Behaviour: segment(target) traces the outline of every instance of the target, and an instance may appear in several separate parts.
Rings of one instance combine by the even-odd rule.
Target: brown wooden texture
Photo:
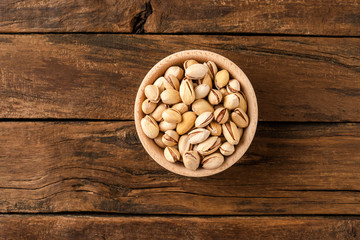
[[[28,1],[9,0],[0,2],[0,32],[127,32],[172,33],[184,32],[188,33],[205,32],[222,33],[226,32],[237,33],[294,34],[329,35],[341,35],[360,36],[360,26],[359,17],[360,13],[359,0],[350,0],[346,1],[338,0],[318,0],[253,1],[249,0],[241,1],[205,1],[193,0],[184,2],[172,0],[168,1],[154,0],[117,1],[113,0],[100,1],[82,0],[59,1],[51,0],[46,1],[34,0]]]
[[[36,216],[4,215],[0,217],[0,238],[12,240],[33,239],[43,240],[52,239],[56,240],[59,239],[105,239],[109,240],[116,239],[149,239],[150,235],[152,239],[264,239],[294,239],[341,239],[343,240],[358,239],[360,228],[360,220],[357,218],[301,218],[279,217],[275,218],[257,217],[237,217],[215,218],[181,217],[106,217],[76,216]]]
[[[0,35],[0,118],[68,118],[103,119],[133,119],[133,106],[137,89],[146,73],[156,62],[174,52],[186,49],[202,49],[214,51],[228,57],[241,67],[251,80],[258,98],[260,121],[360,121],[360,58],[360,38],[354,38],[267,37],[253,36],[249,37],[214,35],[171,36],[167,35],[138,36],[130,35],[53,35]]]
[[[137,138],[133,122],[0,122],[0,212],[41,212],[82,211],[148,214],[241,215],[294,214],[360,214],[360,162],[360,124],[352,123],[307,124],[291,123],[261,123],[254,141],[243,159],[225,172],[206,178],[190,178],[172,174],[158,165],[146,154]]]

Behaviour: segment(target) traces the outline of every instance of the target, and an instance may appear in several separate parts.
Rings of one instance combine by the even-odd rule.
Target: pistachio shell
[[[213,112],[205,112],[203,113],[197,117],[196,121],[195,122],[195,127],[199,127],[201,128],[205,127],[213,120],[214,116]]]
[[[195,99],[205,98],[209,93],[210,89],[210,87],[206,84],[201,84],[196,87],[195,88]]]
[[[169,162],[174,163],[180,160],[180,154],[176,148],[172,147],[169,147],[169,146],[164,149],[164,156]]]
[[[230,110],[232,110],[238,107],[240,103],[240,99],[239,94],[235,93],[232,93],[224,97],[224,107]]]
[[[202,163],[202,167],[206,169],[215,169],[221,166],[221,165],[224,161],[224,156],[219,153],[214,153],[210,155],[209,155],[203,159],[201,163]]]
[[[206,129],[202,128],[198,128],[193,130],[188,133],[189,138],[189,142],[192,144],[196,144],[200,143],[204,141],[209,137],[210,133],[210,131]]]
[[[221,124],[223,124],[228,121],[229,117],[229,112],[226,108],[222,107],[221,107],[217,109],[216,109],[214,113],[214,117],[215,121],[216,121]]]
[[[183,158],[183,162],[185,167],[191,170],[195,170],[199,167],[200,163],[200,158],[199,154],[195,151],[188,151],[184,153]]]
[[[218,105],[222,100],[222,95],[220,91],[215,89],[212,89],[209,94],[208,98],[209,102],[213,105]]]
[[[228,95],[229,95],[229,94],[226,88],[222,88],[218,91],[220,91],[223,97],[223,98]]]
[[[192,81],[189,79],[185,79],[181,82],[180,89],[180,96],[183,102],[187,105],[189,105],[194,102],[195,98],[195,92],[194,90]]]
[[[215,84],[216,88],[220,89],[224,87],[228,84],[229,80],[229,73],[226,69],[222,70],[216,73],[214,83],[215,81]]]
[[[179,135],[175,132],[177,131],[171,130],[167,130],[164,134],[162,138],[163,143],[168,146],[174,146],[178,143],[179,137]]]
[[[245,94],[241,91],[240,92],[236,94],[239,96],[240,100],[240,102],[238,106],[240,108],[246,113],[247,111],[247,99]]]
[[[171,123],[178,123],[182,121],[182,117],[179,111],[175,109],[171,108],[167,108],[169,109],[164,110],[162,114],[162,119],[163,117],[164,121]]]
[[[154,141],[160,148],[164,148],[167,146],[163,143],[162,138],[164,134],[165,133],[160,132],[158,136],[155,138],[154,137]]]
[[[158,136],[159,132],[159,127],[157,123],[151,116],[147,115],[141,120],[141,125],[142,129],[146,136],[152,139],[156,138]]]
[[[152,84],[158,87],[160,91],[160,93],[164,91],[165,89],[164,83],[165,79],[164,77],[160,77]]]
[[[172,106],[172,108],[177,110],[182,114],[188,111],[189,109],[188,105],[185,105],[187,104],[180,102],[182,103],[178,103]]]
[[[189,136],[187,135],[182,135],[179,139],[178,144],[178,148],[181,155],[182,155],[186,152],[192,150],[193,146],[194,145],[190,144],[189,140]]]
[[[240,108],[236,108],[231,114],[231,118],[234,123],[239,127],[241,128],[245,128],[247,127],[249,123],[249,119],[246,113]]]
[[[160,91],[158,87],[154,85],[150,85],[146,86],[144,91],[145,95],[151,102],[158,103],[160,100]]]
[[[240,136],[240,132],[235,123],[231,121],[228,122],[222,125],[223,134],[226,139],[229,143],[233,145],[237,145],[239,143],[241,135]],[[242,132],[241,133],[242,135]]]
[[[210,78],[214,78],[214,77],[216,74],[218,70],[218,69],[216,65],[213,61],[208,61],[205,63],[203,64],[206,65],[208,68],[208,74],[212,77]]]
[[[184,72],[184,71],[181,67],[177,66],[172,66],[168,68],[164,75],[165,78],[169,76],[169,75],[173,75],[179,80],[183,78]]]
[[[145,99],[143,103],[142,104],[142,110],[144,114],[149,114],[153,112],[157,106],[157,104],[152,102],[149,99]]]
[[[164,85],[165,89],[170,89],[179,90],[179,81],[174,75],[170,74],[165,78],[164,79]]]
[[[241,88],[240,86],[240,82],[238,80],[234,79],[232,79],[232,81],[231,79],[226,87],[227,91],[227,92],[232,93],[239,92]]]
[[[168,108],[168,105],[167,105],[163,103],[159,104],[161,105],[158,105],[156,109],[152,112],[150,116],[154,118],[158,122],[162,120],[162,114],[164,110]]]
[[[207,84],[210,88],[211,90],[212,88],[212,80],[209,74],[206,74],[204,78],[203,79],[199,79],[198,82],[200,84]]]
[[[197,115],[201,115],[204,112],[214,112],[214,110],[212,106],[211,106],[209,102],[204,99],[198,99],[192,104],[192,108],[193,112]]]
[[[211,135],[216,136],[220,136],[222,132],[222,129],[220,124],[215,121],[212,121],[207,127],[208,130],[210,131]]]
[[[186,133],[193,127],[195,123],[196,117],[195,113],[191,111],[187,111],[189,112],[185,112],[182,116],[182,122],[178,123],[176,129],[177,133],[180,135],[182,135]]]
[[[159,127],[160,131],[165,132],[168,130],[172,130],[176,128],[177,124],[178,123],[170,123],[165,121],[161,121],[159,124]]]
[[[223,154],[225,156],[229,156],[233,154],[235,150],[235,149],[234,145],[233,145],[228,142],[224,142],[220,147],[219,149],[220,149],[221,154]]]
[[[221,139],[218,137],[216,136],[212,136],[214,137],[211,137],[206,140],[198,145],[196,149],[199,153],[199,154],[204,155],[208,155],[215,152],[220,146],[221,144]]]
[[[181,100],[180,96],[179,91],[177,91],[173,89],[167,89],[163,91],[160,96],[163,103],[171,105],[181,102]]]
[[[183,66],[185,70],[190,66],[199,63],[195,60],[192,59],[188,60],[184,61],[184,62]]]
[[[203,79],[208,71],[208,68],[202,64],[194,64],[190,66],[185,70],[185,76],[190,79]]]

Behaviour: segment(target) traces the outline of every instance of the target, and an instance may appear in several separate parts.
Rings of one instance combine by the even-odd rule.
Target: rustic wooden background
[[[147,239],[151,237],[177,239],[358,239],[360,234],[360,0],[213,1],[107,0],[45,0],[6,0],[0,3],[0,239]],[[171,53],[187,49],[199,49],[210,50],[224,55],[239,65],[252,81],[259,103],[259,125],[254,142],[242,160],[227,171],[211,177],[196,179],[174,175],[156,164],[145,152],[136,135],[133,119],[133,105],[137,89],[148,70],[158,61]]]

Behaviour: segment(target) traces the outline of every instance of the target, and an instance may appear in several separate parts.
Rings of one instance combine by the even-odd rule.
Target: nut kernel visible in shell
[[[185,76],[190,79],[196,80],[197,79],[203,79],[208,71],[208,68],[202,64],[194,64],[190,66],[185,70]]]
[[[188,133],[189,138],[189,142],[192,144],[196,144],[200,143],[204,141],[209,137],[210,133],[210,131],[206,129],[202,128],[198,128],[193,130]]]
[[[239,143],[241,135],[240,136],[240,132],[235,123],[231,121],[228,122],[222,125],[223,134],[226,139],[229,143],[233,145],[237,145]],[[242,132],[241,133],[242,135]]]
[[[164,75],[165,78],[169,76],[169,75],[173,75],[179,80],[183,79],[184,71],[181,67],[177,66],[172,66],[170,67],[166,70],[166,71]]]
[[[195,151],[188,151],[184,153],[183,158],[183,162],[185,167],[189,169],[194,171],[195,170],[199,167],[200,163],[200,158],[199,154]]]
[[[165,89],[173,89],[178,91],[179,89],[179,81],[174,75],[170,74],[168,74],[170,75],[165,78],[164,79],[164,85]]]
[[[234,123],[239,127],[241,128],[245,128],[247,127],[249,123],[249,119],[247,115],[244,111],[244,110],[240,108],[236,108],[231,114],[231,118]]]
[[[158,103],[160,100],[160,91],[158,87],[154,85],[150,85],[146,86],[144,91],[145,95],[151,102]]]
[[[160,131],[165,132],[168,130],[174,130],[176,128],[177,124],[175,123],[170,123],[165,121],[161,121],[159,124],[159,127]]]
[[[222,70],[216,73],[215,78],[215,85],[217,89],[220,89],[224,87],[228,84],[229,80],[229,73],[226,69]]]
[[[168,146],[174,146],[178,143],[179,137],[179,136],[176,131],[172,130],[167,130],[164,134],[162,138],[163,143]]]
[[[216,136],[220,136],[222,132],[222,130],[221,126],[218,122],[214,121],[212,121],[207,127],[208,130],[210,131],[211,135]]]
[[[186,152],[192,150],[193,146],[194,145],[190,144],[188,135],[182,135],[179,139],[178,144],[178,148],[181,155],[182,155]]]
[[[215,169],[221,166],[221,165],[224,161],[224,156],[219,153],[214,153],[212,154],[207,156],[203,159],[201,163],[203,168],[208,169]]]
[[[214,114],[211,112],[205,112],[203,113],[197,117],[196,121],[195,122],[195,127],[199,128],[198,127],[202,128],[207,126],[213,119],[214,118]]]
[[[189,112],[185,112],[182,116],[182,122],[178,123],[176,129],[177,133],[180,135],[182,135],[188,132],[193,127],[195,123],[196,117],[195,113],[191,111],[187,111]]]
[[[203,64],[206,65],[208,68],[208,73],[212,79],[214,78],[218,70],[217,66],[216,65],[213,61],[208,61]]]
[[[217,105],[222,101],[222,97],[223,97],[221,92],[219,90],[213,89],[212,89],[209,94],[208,97],[209,102],[213,105]]]
[[[160,96],[163,103],[171,105],[181,102],[181,100],[180,96],[179,91],[177,91],[173,89],[167,89],[163,91]]]
[[[228,142],[224,142],[220,147],[219,149],[220,149],[221,154],[223,154],[225,156],[229,156],[233,154],[235,150],[235,149],[234,145],[233,145]]]
[[[215,121],[216,121],[221,124],[223,124],[228,121],[229,117],[229,113],[228,109],[227,109],[223,107],[219,107],[221,108],[217,108],[214,113],[214,117]]]
[[[169,147],[169,146],[164,149],[164,155],[165,157],[169,162],[174,163],[180,160],[180,154],[176,148],[172,147]]]
[[[157,106],[157,104],[152,102],[148,99],[145,99],[142,104],[142,109],[143,113],[148,114],[152,113],[155,109]]]
[[[214,153],[219,148],[221,144],[221,140],[219,137],[215,136],[209,138],[203,142],[199,144],[198,144],[196,149],[199,153],[200,154],[204,156],[204,155],[208,155]]]
[[[182,117],[179,111],[175,109],[171,108],[167,108],[169,109],[164,110],[162,114],[162,119],[163,117],[164,121],[171,123],[178,123],[182,121]]]
[[[187,105],[189,105],[194,102],[195,98],[195,92],[192,81],[189,79],[183,79],[181,83],[179,91],[180,91],[180,96],[182,101]]]
[[[204,112],[214,112],[214,108],[211,106],[209,102],[204,99],[198,99],[192,104],[192,108],[193,112],[197,115],[201,115]]]
[[[146,136],[152,139],[156,138],[158,136],[159,132],[159,127],[157,123],[151,116],[147,115],[140,121],[142,129]]]

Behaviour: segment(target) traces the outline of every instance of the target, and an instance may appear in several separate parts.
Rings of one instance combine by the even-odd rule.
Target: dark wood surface
[[[102,1],[9,0],[0,2],[0,239],[173,239],[359,239],[360,194],[360,1],[300,0],[270,1],[175,1],[145,0],[125,1],[106,0]],[[137,137],[133,120],[133,105],[138,86],[149,69],[159,60],[174,52],[187,49],[203,49],[220,53],[240,66],[248,76],[254,86],[259,105],[259,126],[253,143],[243,158],[227,171],[207,178],[189,178],[172,174],[158,165],[146,154]]]

